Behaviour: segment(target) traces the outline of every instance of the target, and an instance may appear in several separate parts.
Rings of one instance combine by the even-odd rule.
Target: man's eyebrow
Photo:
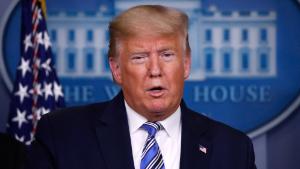
[[[158,50],[159,53],[167,51],[175,51],[173,48],[169,47],[165,47],[163,48]]]
[[[139,51],[135,52],[129,52],[130,55],[138,55],[145,54],[149,54],[149,52],[145,51]]]
[[[142,54],[148,54],[151,52],[143,48],[136,48],[129,51],[130,56],[131,55]],[[175,48],[171,46],[164,46],[158,49],[157,50],[156,52],[159,53],[167,51],[175,51]]]

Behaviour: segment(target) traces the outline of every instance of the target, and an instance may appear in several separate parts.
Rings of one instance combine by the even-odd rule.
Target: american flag
[[[11,100],[7,132],[12,135],[18,140],[28,145],[33,141],[37,123],[41,116],[48,113],[53,109],[64,106],[64,96],[53,65],[53,61],[50,38],[47,32],[44,9],[42,6],[42,0],[21,0],[22,6],[21,41],[21,57],[16,72],[16,78],[14,84],[13,92],[11,96]]]

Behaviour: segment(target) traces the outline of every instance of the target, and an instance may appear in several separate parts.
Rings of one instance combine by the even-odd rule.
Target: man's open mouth
[[[156,87],[149,88],[147,91],[147,93],[150,93],[148,94],[154,97],[158,97],[162,96],[165,92],[165,88],[164,88],[160,86],[156,86]]]
[[[159,91],[163,90],[163,88],[159,86],[160,87],[154,87],[149,89],[149,91]]]

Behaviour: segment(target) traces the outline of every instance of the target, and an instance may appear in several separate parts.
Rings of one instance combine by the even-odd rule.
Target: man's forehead
[[[134,50],[141,50],[150,49],[154,48],[158,50],[166,49],[170,49],[177,48],[180,41],[180,38],[177,36],[152,36],[154,37],[148,36],[140,36],[136,37],[126,38],[127,39],[123,42],[126,44],[125,46],[129,51]]]

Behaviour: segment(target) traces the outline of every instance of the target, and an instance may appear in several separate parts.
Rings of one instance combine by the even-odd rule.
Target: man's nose
[[[161,77],[162,74],[161,69],[161,64],[159,58],[160,57],[156,55],[152,55],[150,58],[149,67],[149,71],[150,77]]]

